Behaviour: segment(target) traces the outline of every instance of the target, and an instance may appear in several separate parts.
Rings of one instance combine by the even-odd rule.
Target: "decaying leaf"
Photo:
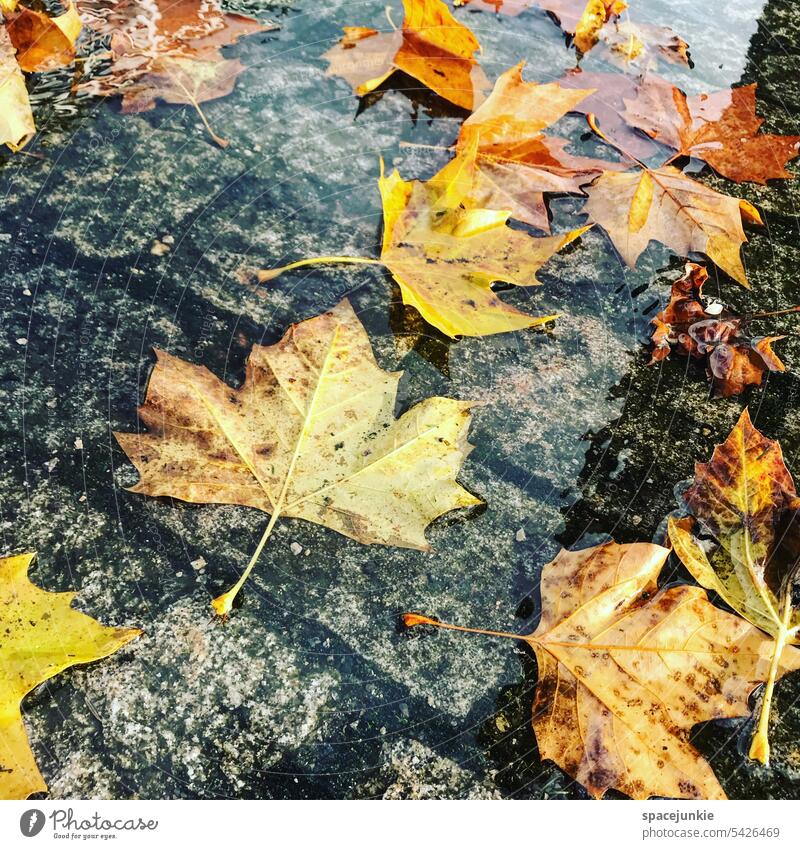
[[[504,303],[490,287],[493,282],[504,282],[519,286],[539,285],[535,274],[553,254],[585,232],[585,226],[561,235],[536,238],[507,226],[508,212],[466,207],[462,202],[471,184],[460,179],[459,167],[463,160],[459,158],[429,182],[404,181],[396,171],[385,177],[382,162],[379,184],[383,207],[384,230],[380,260],[357,257],[320,257],[301,260],[282,267],[259,272],[259,280],[266,282],[291,269],[314,264],[342,262],[385,265],[400,286],[404,302],[418,310],[427,321],[449,336],[480,336],[532,327],[552,321],[556,315],[533,317]]]
[[[0,558],[0,688],[0,799],[24,799],[34,793],[45,792],[47,788],[30,749],[20,707],[23,698],[37,686],[73,665],[88,663],[108,656],[141,634],[140,630],[106,627],[70,606],[75,593],[48,593],[29,581],[28,570],[35,554]]]
[[[347,300],[330,312],[292,326],[281,341],[271,346],[253,346],[242,387],[234,390],[205,369],[159,351],[139,415],[148,433],[116,433],[117,440],[141,475],[132,491],[152,496],[168,496],[188,502],[243,505],[270,513],[270,520],[254,556],[234,587],[213,602],[217,614],[226,616],[279,518],[301,518],[327,527],[358,541],[429,550],[424,530],[437,517],[452,510],[481,502],[456,482],[456,476],[471,447],[467,439],[472,404],[441,397],[427,398],[397,419],[393,416],[400,373],[385,372],[377,365],[366,333]]]
[[[33,116],[24,78],[15,55],[15,50],[4,28],[0,27],[0,144],[5,144],[14,152],[23,148],[36,132]]]
[[[792,174],[786,170],[786,162],[798,156],[800,137],[758,133],[764,120],[756,115],[756,84],[733,88],[688,98],[680,89],[661,80],[649,80],[641,83],[633,97],[626,102],[625,120],[658,141],[675,149],[678,155],[702,159],[723,176],[738,182],[748,181],[765,184],[768,179],[791,178]]]
[[[507,211],[511,217],[547,232],[551,230],[543,193],[563,193],[582,194],[581,186],[589,182],[602,171],[613,167],[613,163],[571,154],[566,150],[568,140],[543,135],[542,131],[562,117],[594,90],[565,89],[557,83],[541,84],[525,82],[522,78],[523,62],[500,75],[489,98],[462,124],[456,147],[457,164],[449,163],[436,179],[446,179],[457,170],[461,184],[461,202],[470,207]]]
[[[42,72],[56,69],[71,64],[75,58],[75,43],[83,27],[74,0],[68,0],[65,13],[52,18],[45,14],[18,4],[14,11],[6,14],[6,28],[12,43],[17,51],[17,61],[24,72]]]
[[[746,241],[742,220],[763,225],[758,211],[747,201],[722,194],[688,177],[671,165],[649,168],[613,143],[598,127],[594,116],[588,115],[588,121],[594,131],[630,159],[637,170],[630,172],[604,172],[586,191],[589,197],[584,209],[592,221],[599,223],[608,234],[626,264],[632,268],[651,240],[660,242],[686,258],[692,253],[703,253],[724,271],[744,286],[749,287],[740,254],[741,245]]]
[[[110,37],[111,65],[108,74],[80,83],[79,89],[98,96],[122,96],[122,112],[142,112],[152,109],[159,98],[169,103],[192,105],[198,112],[213,139],[224,146],[226,142],[212,131],[198,104],[230,94],[236,79],[245,69],[241,61],[224,58],[220,49],[235,43],[241,37],[274,29],[274,25],[266,25],[248,17],[223,11],[218,0],[155,0],[146,4],[133,0],[79,0],[80,11],[87,25],[99,33]]]
[[[666,359],[672,351],[699,359],[706,359],[707,374],[714,394],[722,398],[742,393],[747,386],[760,384],[766,371],[785,371],[785,366],[771,348],[772,343],[785,337],[750,337],[746,331],[746,319],[733,313],[718,302],[703,296],[702,288],[708,276],[704,267],[691,262],[686,265],[685,274],[673,283],[669,305],[650,322],[654,325],[652,337],[653,344],[652,363]]]
[[[769,717],[774,686],[781,673],[781,654],[785,645],[800,642],[800,610],[793,606],[793,589],[797,582],[800,553],[797,512],[800,504],[791,475],[785,465],[780,445],[762,434],[753,426],[746,408],[725,442],[716,447],[709,463],[696,463],[694,481],[683,497],[691,514],[697,521],[697,530],[713,536],[714,546],[710,554],[685,524],[669,518],[669,535],[676,552],[689,571],[703,586],[716,592],[738,613],[774,638],[770,654],[771,661],[757,727],[750,750],[750,757],[767,764],[770,752],[768,736]]]
[[[543,569],[541,581],[542,613],[536,632],[527,636],[447,625],[415,613],[403,616],[406,626],[426,625],[524,640],[536,654],[539,675],[532,720],[542,759],[552,760],[598,799],[612,788],[637,799],[655,797],[725,799],[724,792],[708,763],[687,740],[693,725],[707,720],[749,715],[748,699],[756,684],[800,667],[800,652],[790,646],[781,646],[744,620],[712,605],[701,587],[683,585],[657,589],[657,577],[670,550],[647,542],[624,545],[610,543],[574,553],[564,550]]]
[[[473,33],[454,18],[442,0],[403,0],[405,14],[402,29],[386,33],[363,27],[345,27],[342,41],[323,56],[329,61],[328,74],[343,77],[359,97],[376,89],[397,70],[403,71],[449,101],[467,110],[473,110],[481,101],[490,84],[473,55],[481,47]]]

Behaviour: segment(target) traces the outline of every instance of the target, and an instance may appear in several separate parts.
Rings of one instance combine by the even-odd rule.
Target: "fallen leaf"
[[[53,70],[71,64],[75,58],[75,43],[83,27],[75,3],[69,0],[64,13],[52,18],[46,14],[38,12],[24,6],[16,6],[16,10],[6,14],[6,28],[12,43],[17,51],[17,61],[24,72],[41,72]]]
[[[544,193],[563,193],[582,194],[581,186],[589,182],[603,170],[613,167],[613,163],[571,154],[566,151],[567,139],[544,136],[541,132],[572,110],[594,90],[566,89],[556,83],[540,84],[522,81],[523,62],[500,75],[489,98],[462,124],[456,147],[458,165],[448,164],[437,179],[444,179],[455,170],[459,171],[462,184],[462,200],[472,208],[508,210],[509,216],[549,233],[550,228]]]
[[[611,59],[624,67],[643,62],[652,63],[655,58],[659,57],[671,63],[691,67],[688,44],[673,31],[670,27],[637,23],[628,20],[624,21],[613,20],[606,24],[598,34],[598,38],[608,49]]]
[[[25,146],[35,134],[36,130],[24,78],[17,61],[14,48],[5,29],[0,26],[0,102],[0,143],[7,145],[12,151],[16,152]]]
[[[580,53],[588,53],[597,42],[600,32],[606,23],[618,15],[627,8],[627,4],[621,0],[538,0],[538,5],[553,16],[567,34],[571,36],[574,45]]]
[[[384,175],[382,161],[379,185],[383,207],[383,240],[380,260],[360,257],[320,257],[301,260],[279,268],[260,271],[260,282],[269,281],[290,269],[316,264],[337,262],[386,266],[400,286],[404,302],[418,310],[427,322],[449,336],[480,336],[538,326],[556,319],[555,315],[533,317],[504,303],[491,288],[492,282],[504,282],[519,286],[539,285],[535,274],[553,254],[582,234],[588,228],[582,227],[561,235],[536,238],[507,226],[509,212],[465,207],[462,203],[466,184],[459,179],[458,161],[454,160],[450,172],[444,171],[428,182],[404,181],[396,170],[388,177]]]
[[[234,390],[205,369],[159,351],[139,415],[148,433],[115,433],[118,442],[141,475],[132,491],[151,496],[168,496],[192,503],[245,505],[270,514],[270,520],[254,556],[236,585],[213,602],[217,614],[226,616],[279,518],[300,518],[322,525],[358,541],[429,550],[424,530],[438,515],[481,502],[454,480],[471,447],[467,441],[471,403],[441,397],[427,398],[395,420],[397,387],[401,374],[382,371],[375,361],[366,332],[346,300],[332,311],[292,326],[278,344],[252,347],[242,387]]]
[[[541,581],[542,615],[536,631],[528,636],[448,625],[415,613],[403,616],[406,626],[427,625],[526,641],[536,654],[539,677],[531,719],[542,759],[552,760],[598,799],[612,788],[638,800],[650,797],[722,799],[726,796],[708,763],[688,740],[693,725],[708,720],[749,715],[748,700],[754,687],[768,677],[777,644],[746,621],[712,605],[700,587],[681,585],[658,590],[657,577],[670,550],[647,542],[620,546],[614,542],[581,551],[563,551],[543,569]],[[800,668],[800,652],[786,645],[779,653],[776,675]]]
[[[686,265],[685,274],[673,283],[669,305],[650,322],[654,325],[652,337],[654,347],[651,364],[667,358],[673,349],[680,354],[706,360],[707,371],[713,393],[721,398],[739,394],[749,385],[760,385],[765,371],[785,371],[785,367],[771,348],[772,343],[785,337],[777,336],[752,338],[745,332],[746,320],[730,311],[718,302],[703,296],[702,288],[708,276],[704,267],[691,262]]]
[[[241,62],[224,58],[220,49],[233,44],[241,37],[274,29],[274,25],[264,25],[251,18],[223,11],[217,0],[157,0],[143,5],[139,0],[116,2],[109,0],[79,0],[80,10],[88,27],[111,38],[111,65],[107,74],[81,83],[75,88],[97,96],[121,96],[123,113],[150,111],[159,99],[169,103],[192,105],[197,111],[213,139],[224,147],[228,143],[213,132],[199,104],[230,94],[237,78],[246,69]]]
[[[799,137],[758,133],[764,120],[756,115],[756,84],[732,88],[688,98],[677,86],[651,81],[638,86],[635,95],[626,101],[625,119],[634,127],[677,151],[677,156],[690,156],[704,160],[721,175],[738,182],[748,181],[764,184],[770,179],[793,177],[785,168],[787,161],[798,156]]]
[[[71,608],[75,593],[52,593],[44,591],[29,581],[27,575],[34,553],[0,558],[0,671],[0,776],[0,799],[25,799],[33,793],[46,792],[47,787],[37,766],[29,744],[20,708],[23,698],[39,685],[73,665],[89,663],[108,656],[141,634],[140,630],[105,627],[90,617]]]
[[[715,546],[710,556],[692,532],[670,516],[669,537],[680,559],[700,584],[716,592],[738,613],[774,638],[770,669],[761,706],[758,725],[750,749],[750,757],[765,764],[769,762],[770,748],[768,736],[769,718],[775,682],[780,677],[779,658],[784,645],[800,642],[800,610],[793,606],[793,588],[798,578],[800,547],[796,516],[800,505],[791,475],[786,467],[779,443],[767,438],[754,427],[746,408],[725,442],[716,447],[709,463],[696,463],[694,481],[683,497],[691,514],[697,521],[699,530],[712,535]]]
[[[634,268],[639,257],[651,240],[661,242],[679,255],[688,257],[692,253],[702,253],[745,287],[749,287],[739,251],[746,238],[743,227],[743,220],[759,224],[763,223],[757,210],[747,201],[722,194],[686,176],[672,165],[651,169],[634,160],[639,169],[632,172],[605,172],[587,189],[588,199],[584,209],[592,221],[599,223],[608,234],[622,258],[630,268]],[[590,115],[590,124],[597,133],[608,140],[600,131]]]
[[[323,56],[329,63],[328,75],[343,77],[360,97],[376,89],[397,70],[405,72],[441,96],[460,107],[471,111],[482,100],[489,83],[473,55],[481,46],[471,31],[454,18],[442,0],[403,0],[405,16],[401,30],[387,33],[364,27],[345,27],[343,39]]]

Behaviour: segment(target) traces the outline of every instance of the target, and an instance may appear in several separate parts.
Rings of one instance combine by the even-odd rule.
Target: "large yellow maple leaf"
[[[159,351],[140,416],[149,433],[116,433],[116,438],[141,475],[132,491],[152,496],[168,496],[195,503],[224,503],[251,507],[270,513],[270,520],[255,554],[233,589],[213,601],[216,613],[226,616],[279,518],[294,517],[317,523],[363,543],[374,543],[429,550],[424,530],[437,516],[481,502],[456,482],[456,476],[471,447],[467,440],[472,403],[439,397],[427,398],[397,419],[393,416],[400,373],[385,372],[376,363],[367,335],[348,301],[343,301],[331,311],[292,326],[280,342],[270,346],[254,346],[248,360],[245,382],[236,391],[205,369]]]
[[[428,322],[448,336],[482,336],[542,325],[555,319],[557,315],[531,316],[503,302],[492,288],[492,282],[504,282],[523,287],[539,285],[536,273],[557,252],[589,229],[584,226],[563,234],[536,238],[508,226],[509,210],[473,208],[474,182],[470,176],[476,153],[477,135],[470,143],[470,151],[456,158],[429,181],[404,181],[396,170],[386,177],[382,161],[379,183],[383,209],[383,239],[380,259],[346,256],[315,257],[259,272],[260,282],[267,282],[289,270],[314,264],[337,263],[384,265],[400,286],[404,303],[416,308]]]

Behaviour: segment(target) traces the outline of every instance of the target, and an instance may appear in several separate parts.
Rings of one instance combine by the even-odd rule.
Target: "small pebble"
[[[74,445],[75,449],[79,450],[83,450],[83,443],[81,438],[77,437],[74,441]]]
[[[161,240],[164,244],[169,245],[173,245],[175,241],[174,237],[170,234],[163,235]]]
[[[162,256],[166,254],[170,251],[170,247],[157,239],[153,244],[150,250],[150,254],[157,256]]]
[[[524,529],[520,528],[515,534],[515,538],[517,542],[524,542],[527,538]]]
[[[290,546],[291,551],[295,556],[299,555],[303,552],[303,548],[300,544],[296,542],[292,542]]]
[[[632,524],[635,525],[639,525],[642,521],[642,517],[638,515],[634,515],[631,519]]]
[[[17,344],[22,345],[22,346],[27,345],[28,341],[26,337],[21,337],[16,339]]]
[[[195,570],[199,571],[205,568],[207,561],[201,556],[196,559],[190,562],[190,564]]]

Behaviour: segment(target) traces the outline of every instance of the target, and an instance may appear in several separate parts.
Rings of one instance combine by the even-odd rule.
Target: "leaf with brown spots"
[[[25,799],[33,793],[46,792],[47,788],[30,748],[21,713],[21,703],[25,696],[38,686],[71,666],[89,663],[108,656],[141,634],[140,630],[105,627],[92,618],[71,608],[75,593],[52,593],[41,589],[28,580],[28,568],[36,555],[23,554],[0,559],[0,799]]]
[[[726,195],[688,177],[672,165],[666,164],[658,168],[650,168],[618,147],[638,170],[626,172],[608,171],[600,175],[586,190],[588,200],[584,208],[591,220],[601,225],[628,266],[634,268],[639,257],[652,240],[660,242],[685,258],[695,253],[704,254],[724,271],[744,286],[749,286],[740,254],[741,246],[746,240],[742,221],[763,224],[757,209],[747,201]],[[617,147],[599,128],[593,116],[588,115],[590,126],[604,140]]]
[[[315,264],[336,262],[385,266],[399,284],[404,302],[418,310],[426,321],[449,336],[480,336],[532,327],[552,321],[556,315],[531,316],[503,302],[492,289],[492,282],[499,281],[525,287],[539,284],[535,274],[553,254],[582,234],[588,228],[582,227],[561,235],[536,238],[506,225],[510,212],[471,207],[468,194],[472,189],[472,181],[462,178],[466,160],[459,156],[429,182],[404,181],[397,172],[385,177],[382,162],[379,185],[383,206],[383,240],[380,260],[362,257],[333,256],[304,259],[282,267],[259,272],[259,280],[266,282],[291,269]],[[475,143],[473,139],[471,156],[475,156]]]
[[[701,292],[708,275],[704,267],[694,263],[687,263],[684,275],[673,283],[670,302],[651,322],[654,327],[652,334],[653,349],[651,363],[661,362],[674,350],[680,354],[706,360],[706,369],[714,396],[727,397],[739,394],[752,385],[760,385],[766,371],[785,372],[785,366],[772,349],[771,344],[784,336],[752,337],[746,332],[748,323],[762,315],[744,317],[738,316],[716,300],[705,297]],[[799,307],[765,315],[800,311]]]
[[[77,88],[98,96],[121,96],[123,113],[141,112],[153,109],[158,98],[173,104],[189,104],[195,108],[215,142],[223,146],[228,143],[213,132],[199,104],[229,94],[245,67],[239,60],[224,59],[221,48],[235,43],[241,37],[274,29],[274,25],[265,25],[251,18],[224,11],[217,0],[157,0],[144,4],[136,0],[79,0],[79,7],[87,25],[98,33],[110,37],[111,65],[108,73],[80,84]]]
[[[750,748],[750,757],[768,764],[770,751],[768,736],[769,717],[775,682],[780,676],[779,655],[784,645],[800,643],[800,610],[793,606],[793,590],[797,586],[800,549],[797,514],[800,504],[791,475],[785,465],[780,445],[762,434],[753,426],[746,408],[726,440],[716,447],[709,463],[696,463],[694,481],[683,497],[693,518],[697,520],[697,533],[711,534],[713,544],[711,554],[685,524],[670,518],[669,535],[677,554],[698,582],[719,594],[734,610],[774,638],[770,670],[761,707],[759,723]]]
[[[689,97],[675,86],[645,81],[639,86],[635,96],[627,101],[624,116],[630,125],[677,151],[676,156],[687,156],[702,159],[723,176],[738,182],[748,181],[764,184],[770,179],[791,178],[792,174],[786,170],[786,163],[799,155],[800,137],[758,133],[764,120],[756,115],[756,84]]]
[[[396,71],[403,71],[455,105],[471,111],[482,100],[489,83],[473,55],[481,47],[473,33],[454,18],[442,0],[403,0],[405,16],[401,30],[384,33],[365,27],[345,27],[343,39],[323,56],[329,63],[328,74],[342,77],[351,85],[358,96],[363,96],[376,89]]]
[[[522,640],[534,650],[539,674],[532,719],[541,757],[553,761],[598,799],[612,788],[639,800],[651,797],[720,799],[726,796],[708,763],[688,740],[692,727],[702,721],[749,715],[748,699],[755,686],[768,678],[775,643],[747,621],[713,606],[701,587],[681,585],[658,590],[657,579],[670,550],[647,542],[624,545],[611,543],[576,552],[564,550],[543,569],[541,581],[542,616],[535,633],[525,635],[453,626],[414,613],[403,616],[406,626],[424,625]],[[800,651],[788,646],[781,651],[778,675],[800,668]]]
[[[479,500],[456,482],[456,476],[471,448],[467,440],[471,403],[440,397],[427,398],[395,420],[394,412],[400,373],[387,373],[377,365],[366,333],[347,300],[331,311],[292,326],[278,344],[252,347],[242,387],[233,389],[204,368],[159,351],[139,415],[148,433],[116,433],[117,440],[141,475],[132,491],[151,496],[166,496],[193,503],[245,505],[270,514],[269,522],[253,557],[235,587],[212,602],[217,613],[226,616],[277,522],[283,518],[300,518],[329,528],[365,544],[379,544],[429,550],[424,530],[437,517],[452,510],[479,504]]]

